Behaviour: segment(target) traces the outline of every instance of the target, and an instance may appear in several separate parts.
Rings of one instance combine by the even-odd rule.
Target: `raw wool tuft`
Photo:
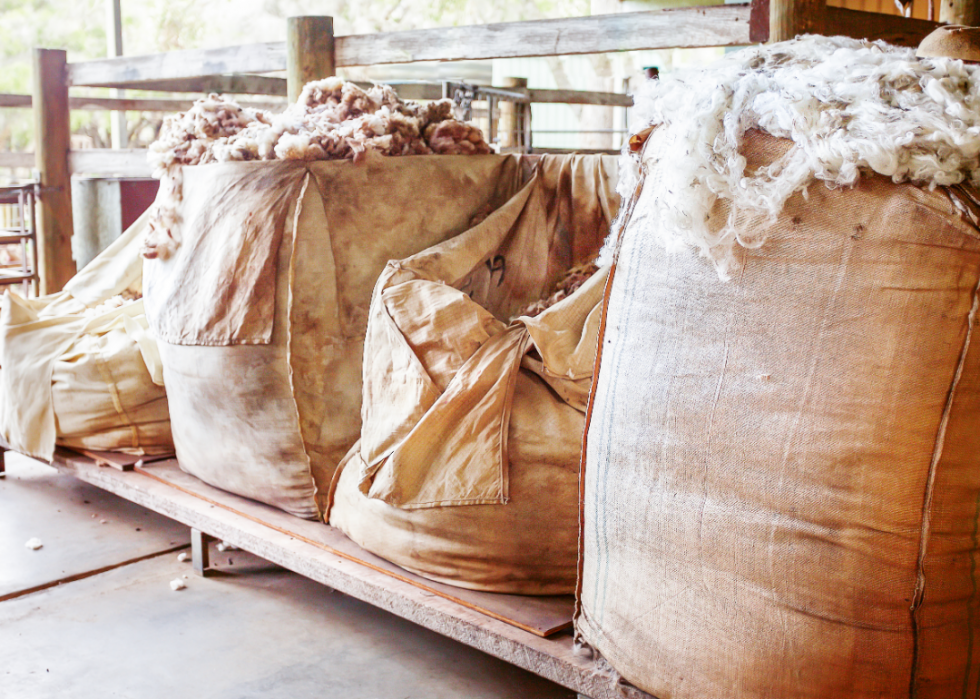
[[[405,155],[439,153],[491,153],[481,131],[452,119],[452,101],[442,100],[426,104],[400,100],[391,86],[378,84],[366,89],[336,76],[307,84],[296,102],[279,115],[256,109],[246,108],[213,94],[196,102],[189,111],[166,118],[159,139],[150,147],[149,160],[158,179],[178,165],[194,165],[216,162],[281,159],[314,160],[353,159],[368,150],[376,150],[385,155]]]
[[[668,250],[689,244],[713,261],[722,279],[727,276],[735,243],[750,248],[761,246],[766,237],[736,230],[734,223],[740,212],[763,213],[775,219],[789,197],[819,179],[832,188],[856,185],[862,173],[872,171],[898,182],[910,182],[930,188],[967,182],[980,186],[980,67],[949,58],[915,59],[914,50],[842,37],[804,36],[791,41],[746,49],[729,55],[707,69],[679,71],[643,85],[635,96],[633,134],[653,126],[670,129],[665,148],[642,159],[661,158],[677,165],[660,184],[647,209],[657,234]],[[747,132],[754,128],[795,143],[781,158],[754,173],[747,173],[741,146]],[[638,184],[643,163],[624,146],[619,192],[628,202]],[[718,199],[730,202],[730,216],[723,227],[709,227],[709,214]],[[606,243],[599,264],[611,263],[611,241]]]
[[[590,262],[575,266],[566,271],[562,277],[556,282],[548,296],[533,302],[524,307],[514,316],[510,320],[512,321],[521,316],[535,317],[564,299],[570,296],[599,271],[600,267],[594,262]]]
[[[148,159],[165,192],[156,202],[142,253],[147,259],[168,259],[180,244],[178,206],[182,198],[181,166],[233,161],[276,160],[361,160],[369,150],[389,156],[437,154],[488,154],[492,152],[479,129],[452,119],[452,101],[444,100],[423,104],[401,100],[389,85],[377,84],[366,90],[337,76],[306,84],[296,103],[277,116],[262,110],[247,108],[213,94],[196,102],[189,111],[166,118],[158,140],[150,146]]]

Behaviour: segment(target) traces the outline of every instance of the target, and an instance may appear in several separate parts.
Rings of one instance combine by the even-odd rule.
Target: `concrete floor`
[[[569,698],[575,693],[240,551],[218,552],[212,546],[213,577],[199,578],[170,549],[190,541],[186,527],[19,455],[7,454],[7,478],[0,480],[0,683],[0,698],[15,699],[132,697],[138,699],[185,697],[224,699],[316,699]],[[23,545],[32,536],[41,539],[44,547],[34,552]],[[184,578],[187,588],[174,593],[168,583]],[[69,576],[80,579],[40,589]]]

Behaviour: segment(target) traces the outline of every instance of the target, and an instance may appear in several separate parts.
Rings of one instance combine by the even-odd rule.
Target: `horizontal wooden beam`
[[[336,38],[337,66],[354,66],[403,63],[422,61],[449,61],[580,54],[653,49],[741,45],[749,43],[749,4],[734,4],[558,19],[430,29],[378,34],[353,35]]]
[[[34,152],[0,152],[0,167],[7,168],[34,168],[35,164],[35,156]]]
[[[70,169],[73,174],[96,174],[138,177],[147,177],[151,175],[152,170],[147,160],[147,149],[85,149],[69,151],[69,161]]]
[[[263,73],[284,70],[286,63],[286,51],[285,42],[272,42],[228,47],[215,49],[191,50],[96,60],[70,64],[68,68],[68,81],[71,86],[121,86],[125,84],[135,85],[142,82],[221,75],[235,73]]]
[[[650,49],[742,45],[750,43],[749,28],[750,7],[746,3],[570,18],[431,29],[335,37],[335,54],[337,67],[402,63],[420,61],[453,61],[497,58],[562,55]],[[241,73],[262,73],[286,70],[286,50],[284,41],[223,48],[115,58],[71,64],[68,71],[69,84],[77,86],[103,86],[174,91],[209,91],[213,88],[188,87],[187,79]],[[214,88],[226,93],[285,94],[283,79],[283,92],[271,92],[269,87],[242,89]]]
[[[208,76],[134,82],[109,82],[99,85],[89,85],[93,87],[108,87],[163,92],[241,94],[249,94],[282,97],[286,97],[286,79],[255,75],[214,75]]]
[[[5,108],[31,108],[32,104],[32,95],[0,93],[0,107]]]
[[[530,89],[528,93],[530,103],[550,103],[583,104],[609,106],[630,107],[634,104],[631,95],[619,93],[591,92],[587,91]]]
[[[177,100],[131,98],[103,98],[82,96],[69,98],[69,107],[73,110],[88,110],[93,111],[104,110],[155,112],[177,112],[189,109],[194,103],[193,99]],[[0,93],[0,108],[32,108],[32,96],[26,95]],[[271,102],[267,101],[239,101],[241,105],[259,109],[280,110],[286,107],[286,101]]]
[[[908,18],[895,15],[860,11],[828,6],[826,11],[825,26],[825,33],[829,36],[839,35],[871,40],[882,40],[896,45],[914,47],[918,45],[922,39],[942,24],[938,22]]]

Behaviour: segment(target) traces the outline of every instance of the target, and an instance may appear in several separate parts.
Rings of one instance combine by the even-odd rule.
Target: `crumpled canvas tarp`
[[[615,158],[598,156],[544,156],[530,182],[505,205],[467,232],[410,258],[388,264],[375,287],[365,346],[361,440],[342,464],[329,520],[363,547],[423,576],[469,588],[525,594],[554,594],[572,591],[576,573],[578,469],[585,406],[592,375],[604,273],[596,274],[574,294],[535,317],[504,321],[530,302],[546,296],[566,268],[594,260],[617,210]]]
[[[712,264],[689,249],[667,254],[649,225],[648,206],[671,163],[657,157],[668,129],[657,129],[646,145],[644,161],[648,174],[617,247],[586,449],[582,580],[577,630],[625,679],[656,696],[686,699],[729,697],[744,699],[888,699],[977,697],[980,668],[978,505],[980,498],[980,342],[975,338],[980,278],[980,232],[953,202],[976,214],[968,189],[929,191],[869,174],[852,189],[831,190],[819,183],[793,196],[777,219],[743,216],[738,231],[767,233],[760,248],[738,247],[731,281],[721,282]],[[757,133],[746,136],[749,168],[769,164],[789,144]],[[711,220],[725,221],[727,213],[720,205]]]
[[[361,359],[371,293],[377,276],[389,259],[405,257],[468,229],[473,218],[500,206],[519,190],[525,177],[520,159],[513,156],[378,158],[360,162],[292,162],[227,163],[184,168],[183,200],[177,203],[180,244],[173,257],[146,262],[148,315],[161,344],[178,458],[182,469],[213,485],[310,519],[320,516],[335,467],[356,440],[360,431]]]
[[[124,292],[140,292],[143,268],[139,248],[148,218],[146,214],[66,285],[62,292],[37,299],[24,299],[10,291],[4,296],[0,313],[0,435],[15,450],[46,460],[52,459],[56,443],[71,447],[142,454],[165,453],[172,450],[168,406],[162,380],[162,367],[154,339],[149,335],[141,299],[110,310],[96,308],[105,301]]]

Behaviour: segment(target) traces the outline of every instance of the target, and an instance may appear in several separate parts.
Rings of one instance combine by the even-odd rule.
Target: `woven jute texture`
[[[604,273],[596,274],[577,291],[535,317],[504,322],[529,303],[546,296],[567,268],[594,260],[617,210],[615,159],[607,156],[544,156],[529,183],[505,205],[466,232],[410,258],[388,264],[375,289],[365,346],[362,438],[341,467],[329,520],[363,547],[420,575],[467,588],[522,594],[571,593],[576,579],[578,527],[578,472],[586,402],[593,371]]]
[[[978,513],[980,498],[980,338],[975,337],[980,276],[980,237],[975,226],[959,215],[953,199],[967,202],[970,192],[897,185],[879,176],[865,176],[854,189],[830,190],[820,183],[793,197],[776,221],[742,216],[737,225],[742,232],[770,226],[768,241],[758,249],[737,248],[737,266],[727,282],[691,251],[665,252],[644,216],[667,163],[657,160],[657,132],[645,146],[648,174],[622,235],[609,291],[600,364],[587,434],[583,512],[583,554],[578,633],[627,680],[657,697],[676,699],[976,698],[980,681],[980,598],[978,594]],[[748,138],[750,168],[770,162],[787,144],[756,133]]]

